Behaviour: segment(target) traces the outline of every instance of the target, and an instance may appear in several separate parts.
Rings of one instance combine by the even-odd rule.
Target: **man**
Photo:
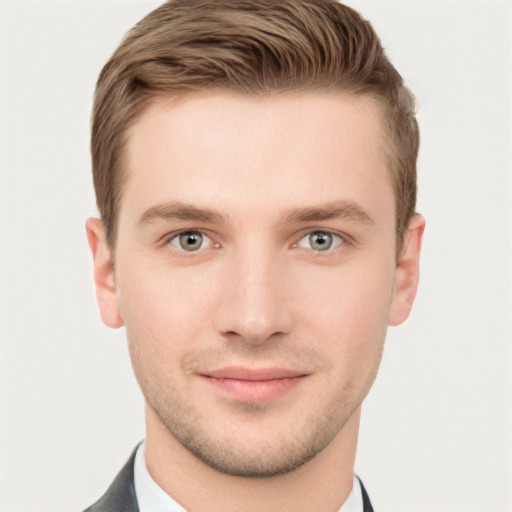
[[[125,325],[134,372],[145,398],[147,435],[104,496],[89,511],[181,510],[200,511],[371,511],[371,503],[354,469],[361,404],[378,372],[387,326],[403,323],[410,311],[418,284],[418,263],[424,220],[415,211],[418,135],[413,99],[385,55],[371,26],[351,9],[331,0],[175,0],[162,5],[133,28],[104,68],[97,84],[92,127],[92,150],[94,181],[101,218],[87,220],[87,234],[94,261],[94,277],[102,320],[112,329]]]

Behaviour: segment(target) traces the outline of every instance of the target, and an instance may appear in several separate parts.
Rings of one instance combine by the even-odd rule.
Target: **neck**
[[[228,475],[214,470],[198,459],[178,442],[162,423],[158,416],[150,406],[146,404],[146,464],[149,472],[157,484],[178,503],[191,512],[205,510],[213,512],[237,512],[242,509],[246,512],[260,511],[273,512],[291,510],[298,512],[316,510],[337,512],[348,496],[352,488],[354,466],[360,415],[360,407],[355,410],[342,429],[326,448],[308,462],[290,473],[270,478],[247,478]]]

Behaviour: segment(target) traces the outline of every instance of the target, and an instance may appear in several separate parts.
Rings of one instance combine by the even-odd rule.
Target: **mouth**
[[[202,379],[209,385],[214,387],[217,391],[230,398],[244,402],[258,402],[275,400],[289,394],[307,378],[308,374],[300,371],[282,368],[252,368],[231,366],[199,374]]]

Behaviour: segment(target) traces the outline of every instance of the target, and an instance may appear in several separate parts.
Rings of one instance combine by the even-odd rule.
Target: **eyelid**
[[[163,246],[170,247],[174,251],[188,255],[193,255],[208,249],[212,248],[216,248],[220,247],[220,244],[214,240],[212,236],[208,234],[205,230],[201,229],[190,228],[180,229],[180,230],[169,233],[161,237],[160,241]],[[203,243],[199,249],[192,251],[188,251],[178,246],[171,245],[174,240],[179,240],[179,236],[185,233],[195,233],[200,234],[203,238]],[[208,245],[205,248],[204,245],[205,241],[209,241]]]
[[[207,230],[195,228],[185,228],[163,235],[158,242],[163,246],[171,246],[172,250],[182,253],[192,255],[208,248],[220,248],[221,244],[214,239],[207,231]],[[304,249],[319,253],[325,252],[326,253],[333,252],[341,246],[353,245],[353,242],[349,236],[331,229],[319,228],[308,228],[301,232],[297,242],[294,242],[291,247],[294,248],[303,248],[299,244],[301,241],[312,234],[317,233],[327,234],[336,238],[339,242],[333,247],[328,248],[330,249],[320,250],[311,248],[304,248]],[[200,249],[193,251],[187,251],[182,248],[178,248],[170,245],[172,241],[177,239],[181,235],[188,232],[199,233],[210,241],[208,247],[201,247]]]
[[[311,228],[306,231],[303,231],[300,237],[297,242],[293,244],[293,248],[299,248],[312,251],[319,254],[322,253],[330,253],[338,249],[342,246],[352,245],[352,242],[349,236],[343,234],[336,231],[329,229],[315,228]],[[329,235],[337,240],[337,242],[333,242],[333,246],[323,250],[317,249],[310,247],[304,247],[300,245],[301,241],[306,239],[316,233]]]

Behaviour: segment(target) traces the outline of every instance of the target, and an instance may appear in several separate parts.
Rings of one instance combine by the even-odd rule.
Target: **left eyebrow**
[[[345,219],[362,223],[368,225],[375,225],[376,223],[371,214],[355,202],[347,200],[338,200],[324,203],[310,207],[300,208],[290,210],[283,216],[282,221],[286,223],[303,222],[314,222],[337,219]]]

